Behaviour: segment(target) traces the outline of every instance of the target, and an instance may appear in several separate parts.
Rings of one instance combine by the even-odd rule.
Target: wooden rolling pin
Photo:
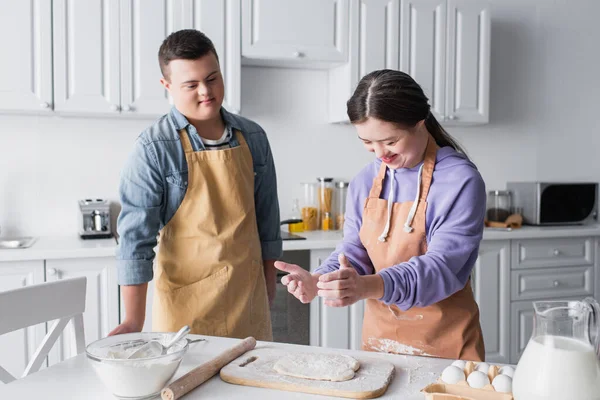
[[[256,344],[256,340],[252,337],[248,337],[235,346],[225,351],[218,356],[199,366],[190,371],[163,389],[161,393],[162,400],[175,400],[180,398],[198,386],[214,376],[221,368],[245,353],[255,348]]]

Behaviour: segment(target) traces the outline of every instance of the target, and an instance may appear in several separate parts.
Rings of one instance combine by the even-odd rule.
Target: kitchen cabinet
[[[46,261],[46,282],[83,276],[87,276],[86,304],[85,311],[83,315],[86,345],[105,336],[118,325],[119,319],[118,289],[116,276],[115,257],[99,257],[95,258],[54,259]],[[64,360],[73,356],[73,352],[69,344],[74,343],[73,332],[69,325],[58,340],[48,357],[50,365]]]
[[[177,0],[181,16],[178,29],[196,29],[205,33],[212,41],[219,57],[219,62],[225,85],[225,96],[223,105],[229,112],[239,113],[241,108],[241,26],[240,21],[241,5],[239,0]]]
[[[119,113],[121,108],[120,90],[119,53],[120,39],[119,0],[85,0],[81,1],[53,0],[53,49],[54,71],[54,110],[61,112],[72,112],[96,114]]]
[[[236,114],[240,109],[241,41],[240,2],[235,0],[149,0],[142,2],[131,0],[55,0],[51,2],[36,0],[29,2],[20,2],[12,8],[17,12],[0,16],[0,33],[16,37],[16,41],[5,41],[0,48],[7,54],[12,54],[15,61],[0,81],[0,86],[7,89],[0,92],[0,110],[24,112],[32,111],[49,113],[53,110],[63,115],[126,116],[156,117],[168,113],[172,102],[168,93],[160,83],[161,75],[157,57],[158,50],[165,37],[173,31],[185,28],[202,29],[213,41],[219,56],[226,87],[224,107]]]
[[[474,295],[480,311],[480,322],[483,332],[486,354],[486,361],[501,363],[509,363],[510,359],[510,240],[502,241],[483,241],[480,247],[478,259],[474,268],[471,282],[473,287]]]
[[[182,9],[175,0],[153,0],[144,2],[143,9],[139,2],[112,0],[86,0],[75,3],[64,0],[55,0],[54,5],[54,24],[55,28],[54,47],[55,70],[54,76],[56,111],[70,113],[157,116],[168,112],[170,108],[169,95],[159,82],[161,75],[157,57],[158,48],[166,36],[180,25]],[[100,46],[89,46],[90,41],[103,44]]]
[[[64,0],[54,0],[53,11],[54,34],[53,41],[54,63],[54,88],[55,110],[62,113],[69,114],[159,116],[170,110],[170,96],[160,83],[161,75],[157,57],[158,50],[165,37],[173,31],[181,27],[184,9],[177,0],[149,0],[142,3],[131,0],[81,0],[76,2]],[[92,42],[100,45],[90,46]]]
[[[361,77],[375,70],[386,68],[404,71],[413,77],[422,87],[430,102],[434,116],[441,122],[448,124],[473,124],[488,123],[489,117],[490,23],[489,4],[478,0],[353,0],[350,6],[350,48],[348,65],[331,69],[329,73],[330,81],[329,117],[331,122],[344,122],[348,120],[345,105]]]
[[[21,376],[37,348],[46,334],[46,324],[42,323],[28,328],[15,331],[0,336],[0,354],[2,354],[0,361],[0,366],[16,377]],[[34,260],[32,261],[18,261],[0,262],[0,291],[10,290],[41,283],[44,281],[44,264],[43,260]],[[15,304],[15,312],[19,312],[19,307]]]
[[[3,72],[0,76],[0,109],[8,111],[20,111],[40,113],[48,113],[52,111],[53,102],[52,85],[52,33],[51,2],[44,0],[34,0],[5,3],[4,8],[10,7],[10,12],[0,13],[0,35],[3,39],[0,43],[0,51],[8,62],[3,62]]]
[[[511,347],[510,362],[516,364],[525,349],[532,334],[533,326],[534,308],[532,302],[524,301],[522,302],[516,302],[511,305]]]
[[[349,6],[351,0],[312,0],[292,1],[270,0],[242,0],[242,63],[249,65],[259,65],[272,66],[277,65],[320,66],[347,62],[348,45],[347,41]]]
[[[489,123],[489,91],[490,69],[490,39],[491,23],[489,5],[485,1],[477,0],[448,0],[447,59],[447,66],[446,103],[444,120],[468,124]]]

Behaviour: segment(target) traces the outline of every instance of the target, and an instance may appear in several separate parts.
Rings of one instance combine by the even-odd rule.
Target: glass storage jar
[[[348,182],[338,181],[336,184],[335,203],[336,201],[335,214],[336,212],[335,223],[335,229],[339,230],[343,230],[344,222],[345,219],[346,203],[348,187]]]
[[[505,222],[508,217],[510,216],[512,207],[512,196],[510,191],[503,190],[488,191],[487,202],[486,219],[491,222]]]
[[[333,195],[334,191],[333,178],[320,177],[316,179],[319,181],[318,192],[318,199],[319,207],[320,225],[322,230],[326,231],[334,229],[333,218]]]
[[[313,231],[319,229],[318,203],[317,192],[317,183],[310,183],[302,183],[303,191],[304,195],[302,203],[301,212],[301,217],[303,221],[304,231]]]

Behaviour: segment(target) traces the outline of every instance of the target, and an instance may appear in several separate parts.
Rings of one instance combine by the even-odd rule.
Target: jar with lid
[[[508,217],[510,216],[512,207],[512,196],[510,191],[502,190],[488,191],[487,204],[486,219],[491,222],[505,222]]]
[[[320,225],[322,230],[326,231],[334,229],[333,218],[333,195],[334,191],[333,178],[323,177],[316,178],[319,182],[318,191],[318,199],[319,207]]]
[[[336,215],[335,220],[335,229],[343,231],[345,217],[346,203],[348,187],[348,182],[338,181],[335,186],[336,186],[335,200],[336,204],[335,211]]]
[[[317,183],[301,183],[303,190],[303,198],[301,210],[301,217],[303,221],[303,227],[304,231],[313,231],[319,229],[318,203],[317,190]]]

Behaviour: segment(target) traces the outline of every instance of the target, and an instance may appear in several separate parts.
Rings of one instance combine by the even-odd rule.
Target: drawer
[[[517,240],[513,240],[511,244],[512,269],[527,268],[577,266],[593,265],[594,261],[594,239],[590,237],[578,237],[574,238],[560,238]]]
[[[573,297],[578,298],[593,295],[594,291],[594,270],[591,266],[585,267],[548,268],[544,269],[511,271],[511,300],[515,301],[519,300],[538,299],[552,299],[560,297]]]

